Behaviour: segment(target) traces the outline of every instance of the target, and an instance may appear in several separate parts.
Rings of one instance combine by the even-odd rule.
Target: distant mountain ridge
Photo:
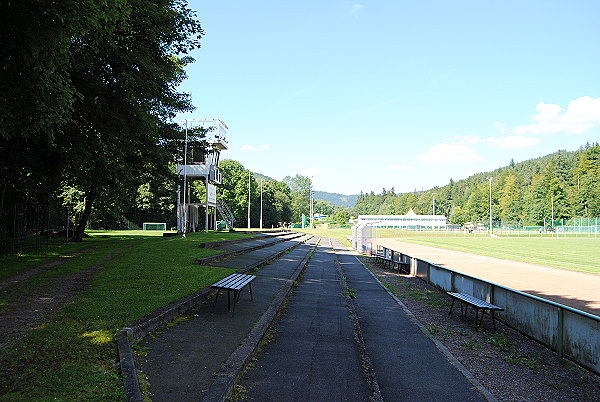
[[[337,193],[333,193],[322,191],[314,191],[314,198],[328,202],[335,206],[338,206],[348,208],[353,208],[355,205],[359,196],[360,195],[346,195]],[[252,173],[256,180],[275,181],[277,180],[266,175],[256,172],[252,172]]]
[[[331,203],[332,205],[337,206],[348,208],[353,208],[355,205],[359,195],[347,195],[336,193],[332,193],[321,191],[314,191],[314,198],[322,200]]]

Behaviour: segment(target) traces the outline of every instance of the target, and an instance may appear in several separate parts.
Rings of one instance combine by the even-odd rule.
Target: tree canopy
[[[491,201],[494,220],[526,225],[540,225],[551,219],[569,219],[575,217],[586,217],[591,218],[600,216],[600,146],[596,144],[587,144],[575,152],[561,151],[539,158],[517,163],[511,162],[508,166],[489,172],[479,173],[468,178],[457,182],[451,180],[448,185],[424,191],[399,194],[383,189],[381,194],[370,193],[360,195],[353,210],[354,214],[405,214],[411,207],[417,214],[431,214],[435,192],[436,213],[446,215],[451,223],[461,224],[470,221],[486,222],[489,216],[490,190],[488,178],[492,176]]]
[[[94,204],[100,197],[105,205],[117,209],[126,209],[139,186],[150,183],[152,177],[168,177],[168,165],[173,156],[168,141],[180,135],[178,127],[171,122],[177,112],[193,110],[189,97],[177,91],[177,86],[185,77],[184,66],[193,60],[185,55],[198,46],[203,33],[200,25],[184,0],[110,0],[102,2],[65,0],[60,2],[24,0],[6,4],[3,8],[3,20],[0,31],[3,72],[0,76],[0,88],[2,103],[0,110],[0,151],[4,157],[0,163],[3,190],[14,200],[36,198],[42,200],[68,194],[82,204],[76,219],[76,239],[80,240]]]

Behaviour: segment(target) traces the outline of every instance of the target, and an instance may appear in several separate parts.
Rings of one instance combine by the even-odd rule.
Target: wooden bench
[[[251,300],[253,299],[251,282],[257,277],[253,275],[237,274],[233,274],[211,285],[211,287],[217,289],[217,292],[212,306],[210,315],[213,316],[214,309],[221,290],[227,290],[228,300],[228,311],[231,311],[230,295],[233,291],[233,305],[232,318],[235,312],[235,307],[240,296],[241,291],[247,284],[249,288]]]
[[[486,310],[489,311],[492,318],[494,330],[496,329],[494,311],[503,311],[504,308],[497,306],[467,294],[454,292],[447,292],[447,294],[453,298],[449,313],[451,315],[455,300],[461,301],[461,316],[466,319],[467,311],[467,307],[470,306],[475,310],[475,316],[476,330],[480,327]],[[478,317],[479,313],[481,309],[481,317]]]

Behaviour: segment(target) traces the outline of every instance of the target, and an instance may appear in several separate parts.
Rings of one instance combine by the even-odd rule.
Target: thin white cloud
[[[501,123],[497,121],[495,121],[494,124],[494,126],[497,130],[499,132],[502,134],[506,134],[508,131],[505,126]]]
[[[351,7],[351,13],[355,15],[357,15],[358,11],[364,7],[362,4],[353,4]]]
[[[409,170],[409,167],[404,165],[391,164],[387,166],[387,168],[388,170],[403,171]]]
[[[470,163],[482,160],[482,158],[475,153],[469,146],[460,144],[448,144],[441,143],[432,146],[426,153],[418,155],[417,159],[422,162],[446,164],[463,164]]]
[[[321,173],[320,169],[316,168],[312,167],[314,168],[306,168],[301,171],[300,174],[304,176],[315,176]]]
[[[541,102],[537,104],[535,109],[537,113],[532,116],[532,124],[517,126],[510,130],[514,135],[537,135],[561,133],[570,134],[580,134],[594,127],[600,126],[600,98],[592,98],[588,96],[583,96],[570,102],[564,112],[560,105],[552,104],[548,104]]]
[[[267,144],[263,144],[259,146],[251,145],[250,145],[246,144],[248,145],[244,145],[239,148],[243,151],[263,151],[269,149],[269,145]]]
[[[517,136],[491,137],[487,138],[487,142],[492,145],[497,147],[506,148],[522,148],[531,146],[539,144],[541,140],[539,137],[532,137],[519,135]]]
[[[478,144],[479,144],[485,141],[482,137],[478,136],[470,135],[466,135],[462,136],[458,136],[454,137],[457,142],[461,144],[471,145]]]

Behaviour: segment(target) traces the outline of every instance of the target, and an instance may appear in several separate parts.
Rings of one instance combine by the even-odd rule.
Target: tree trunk
[[[87,224],[89,218],[91,214],[92,205],[95,199],[97,190],[97,181],[94,179],[85,197],[85,203],[84,210],[80,218],[76,223],[74,234],[74,242],[81,242],[83,238],[85,228]]]
[[[1,220],[3,210],[4,198],[5,196],[6,184],[3,184],[2,187],[2,191],[0,197],[0,222]]]

